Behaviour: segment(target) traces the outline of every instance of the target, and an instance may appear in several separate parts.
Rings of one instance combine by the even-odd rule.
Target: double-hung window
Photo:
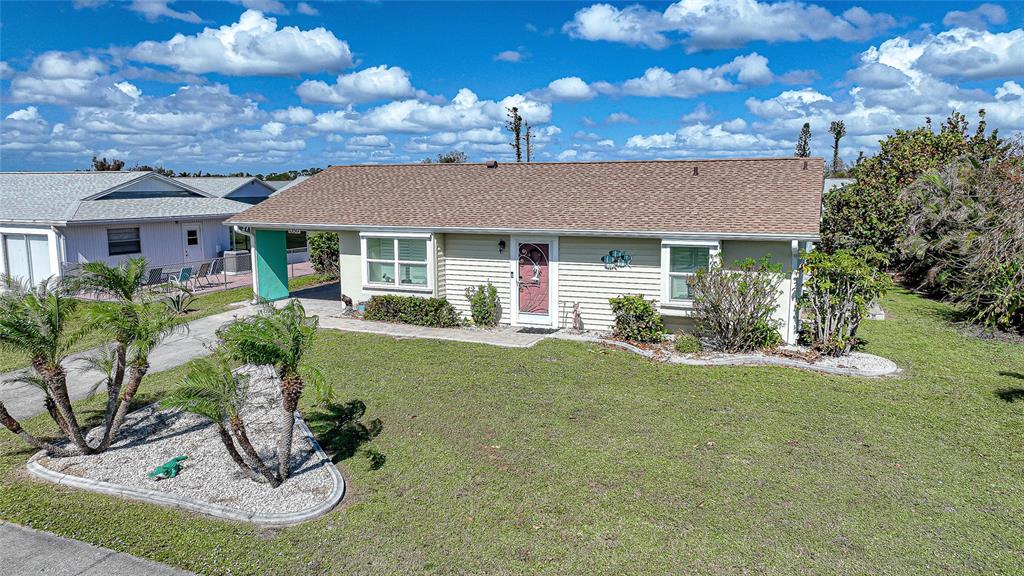
[[[413,289],[429,289],[429,258],[430,238],[424,237],[364,237],[365,272],[366,284],[370,286],[384,286]]]
[[[711,262],[716,259],[719,251],[718,242],[672,242],[666,241],[662,247],[663,291],[662,303],[666,305],[689,305],[693,298],[691,287],[691,280],[698,269],[707,269]]]

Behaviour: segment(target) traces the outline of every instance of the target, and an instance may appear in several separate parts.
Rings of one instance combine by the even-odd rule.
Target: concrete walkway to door
[[[346,307],[340,300],[340,289],[337,282],[291,293],[291,297],[300,299],[308,314],[320,315],[320,327],[345,331],[385,335],[400,338],[416,338],[444,340],[484,344],[512,348],[526,348],[531,347],[546,337],[548,331],[529,330],[520,327],[502,326],[490,329],[460,328],[435,328],[396,323],[368,321],[342,315]]]

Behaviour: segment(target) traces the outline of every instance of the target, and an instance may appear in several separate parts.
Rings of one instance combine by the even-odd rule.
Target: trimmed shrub
[[[645,299],[641,293],[637,295],[625,295],[609,300],[615,319],[614,335],[623,340],[647,343],[661,342],[665,332],[661,315],[657,311],[653,302]]]
[[[778,307],[777,300],[782,277],[781,265],[771,263],[769,256],[759,260],[747,259],[735,261],[729,270],[717,264],[697,271],[690,284],[693,301],[693,318],[696,326],[695,335],[715,350],[727,352],[745,352],[779,346],[782,340],[777,331],[783,322],[773,317]]]
[[[695,353],[703,351],[704,347],[699,338],[693,335],[687,334],[678,334],[675,339],[674,348],[678,353]]]
[[[424,298],[416,296],[384,295],[378,295],[370,298],[366,305],[363,317],[367,320],[394,322],[433,327],[460,327],[463,323],[461,317],[451,304],[444,298]]]
[[[798,304],[799,308],[807,320],[803,329],[803,340],[816,350],[826,355],[839,356],[850,352],[859,342],[856,335],[861,320],[867,316],[871,302],[884,294],[891,281],[879,268],[885,263],[883,257],[871,247],[864,247],[855,251],[839,250],[832,254],[816,251],[803,255],[802,272],[809,276]]]
[[[312,232],[307,235],[307,243],[310,263],[317,273],[332,278],[339,278],[340,270],[339,236],[335,233],[331,232]]]
[[[466,297],[470,304],[471,316],[474,324],[483,327],[492,327],[498,324],[500,312],[500,305],[497,289],[489,282],[485,285],[480,285],[476,287],[467,287],[465,291]]]

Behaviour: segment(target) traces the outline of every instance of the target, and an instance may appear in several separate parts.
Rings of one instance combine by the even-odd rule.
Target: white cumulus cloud
[[[418,95],[410,80],[409,74],[401,68],[382,65],[339,76],[332,85],[318,80],[306,80],[295,91],[305,103],[325,103],[341,105],[359,104],[380,100],[393,100],[410,98]]]
[[[128,57],[137,61],[169,66],[180,71],[202,74],[211,72],[235,76],[268,75],[293,75],[312,72],[337,71],[352,65],[352,56],[347,42],[339,39],[331,32],[321,27],[305,30],[290,26],[278,28],[276,19],[255,10],[248,10],[239,17],[239,22],[217,28],[207,28],[195,35],[177,34],[167,42],[145,41],[128,50]]]
[[[965,27],[980,30],[986,29],[989,24],[998,25],[1006,23],[1007,19],[1007,15],[1005,10],[1002,6],[995,4],[985,3],[970,11],[952,11],[946,14],[943,20],[943,24],[950,27]]]
[[[128,6],[129,10],[139,13],[148,21],[153,22],[161,18],[169,18],[191,23],[201,23],[202,19],[193,11],[184,12],[175,10],[169,7],[173,0],[133,0]],[[87,3],[76,5],[76,7],[95,7],[100,3],[94,2]]]
[[[350,109],[325,112],[318,115],[312,128],[326,132],[343,132],[366,133],[397,132],[415,133],[419,132],[465,130],[476,128],[489,128],[504,121],[507,107],[517,106],[521,115],[536,126],[550,121],[551,109],[549,104],[538,102],[517,94],[498,101],[490,100],[481,100],[469,89],[463,88],[449,103],[436,104],[413,99],[392,102],[361,112]]]
[[[895,26],[896,20],[888,14],[872,14],[859,7],[852,7],[838,15],[818,5],[792,1],[772,3],[753,0],[682,0],[671,5],[662,12],[636,5],[620,9],[608,4],[595,4],[578,10],[572,20],[563,25],[563,31],[573,37],[589,40],[600,40],[647,46],[657,50],[679,41],[690,52],[712,49],[737,48],[754,41],[780,42],[813,41],[836,39],[847,41],[864,40]]]
[[[597,94],[588,84],[578,77],[572,76],[557,79],[549,83],[546,90],[546,95],[550,100],[565,101],[579,101],[588,100],[594,98]]]

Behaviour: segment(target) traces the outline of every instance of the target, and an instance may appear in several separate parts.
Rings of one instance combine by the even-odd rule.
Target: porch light
[[[503,253],[506,247],[506,242],[503,240],[499,240],[498,245],[499,254]]]

